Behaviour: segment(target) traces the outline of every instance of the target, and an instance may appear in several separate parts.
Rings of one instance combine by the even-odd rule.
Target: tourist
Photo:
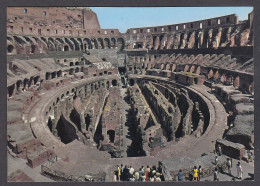
[[[242,176],[243,172],[242,167],[240,163],[241,162],[238,162],[237,167],[237,175],[238,179],[242,179]]]
[[[118,177],[118,181],[120,181],[121,171],[120,167],[118,166],[120,165],[117,165],[117,169]]]
[[[113,181],[116,182],[117,180],[117,171],[114,171],[113,177]]]
[[[194,166],[193,173],[193,180],[192,181],[196,180],[197,182],[198,180],[198,170],[196,166]]]
[[[124,170],[123,164],[121,164],[121,175],[123,172],[123,168]]]
[[[218,170],[219,169],[215,168],[214,173],[214,181],[219,181],[218,174]]]
[[[130,167],[129,172],[132,176],[134,173],[134,169],[131,165]]]
[[[217,156],[215,156],[215,165],[217,165],[218,161],[219,161]]]
[[[132,175],[131,175],[129,180],[132,182],[136,181],[135,180],[134,176]]]
[[[178,181],[183,181],[183,174],[181,168],[178,173]]]
[[[137,171],[134,173],[135,181],[139,181],[140,176],[138,171]]]
[[[162,181],[160,177],[156,177],[155,181],[157,182],[161,182]]]
[[[150,169],[148,165],[145,171],[145,181],[148,181],[149,179],[148,174],[150,173]]]
[[[202,177],[202,169],[201,165],[199,165],[198,172],[198,179],[200,182],[201,175]]]
[[[227,162],[228,174],[231,175],[231,161],[228,157],[227,159]]]
[[[222,150],[220,145],[218,144],[217,148],[217,152],[220,157],[222,154]]]
[[[252,154],[249,148],[247,152],[248,157],[247,162],[249,162],[247,163],[252,162]]]
[[[141,167],[139,170],[139,180],[137,181],[143,181],[143,172]]]
[[[123,168],[124,177],[124,181],[128,181],[130,177],[129,169],[128,169],[126,164],[124,170]]]

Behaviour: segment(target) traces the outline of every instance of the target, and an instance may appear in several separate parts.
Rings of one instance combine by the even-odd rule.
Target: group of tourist
[[[145,169],[143,165],[139,170],[135,170],[132,166],[126,166],[128,165],[123,166],[121,163],[121,166],[117,165],[117,169],[118,170],[114,171],[113,180],[116,181],[131,181],[131,182],[135,181],[139,181],[146,182],[146,181],[155,182],[165,181],[164,178],[162,171],[162,167],[159,165],[156,169],[156,166],[155,165],[151,167],[147,166]]]
[[[202,168],[200,164],[198,168],[196,167],[198,166],[194,166],[192,178],[192,181],[200,181],[200,179],[202,175]],[[183,173],[181,169],[180,169],[178,173],[178,181],[183,181]]]

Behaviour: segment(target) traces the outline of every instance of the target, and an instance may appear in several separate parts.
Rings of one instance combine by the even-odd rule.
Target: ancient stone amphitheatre
[[[113,181],[113,173],[117,165],[128,165],[138,169],[142,166],[162,165],[164,181],[176,181],[179,169],[183,169],[183,174],[188,178],[195,165],[203,167],[203,178],[211,177],[216,166],[220,172],[226,170],[226,157],[244,162],[247,157],[247,150],[254,148],[254,122],[253,39],[253,12],[249,13],[247,20],[241,20],[235,14],[184,23],[152,27],[130,28],[124,33],[120,33],[118,29],[101,29],[96,13],[89,8],[12,7],[7,9],[7,118],[8,181],[89,181],[86,176],[95,181]],[[216,154],[216,148],[219,144],[222,152],[217,165],[213,164]],[[255,173],[252,166],[251,174]]]

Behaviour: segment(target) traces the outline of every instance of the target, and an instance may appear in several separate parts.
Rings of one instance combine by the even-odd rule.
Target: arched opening
[[[74,66],[74,63],[72,62],[70,62],[70,66]]]
[[[95,141],[98,145],[99,146],[100,145],[100,141],[103,141],[104,140],[104,136],[102,134],[102,124],[101,120],[100,120],[97,126],[96,130],[94,134],[94,139],[93,137],[94,143]],[[102,118],[102,115],[101,116]]]
[[[31,45],[31,53],[35,53],[36,47],[35,45]]]
[[[12,45],[8,45],[7,50],[8,53],[12,53],[14,49],[14,46]]]
[[[109,130],[108,129],[107,134],[109,137],[109,142],[114,143],[115,135],[115,131],[113,130]]]
[[[79,68],[78,67],[75,69],[75,73],[78,73],[79,72]]]
[[[133,86],[135,82],[133,81],[135,80],[131,79],[129,81],[129,85],[132,86]]]
[[[77,126],[78,130],[82,131],[81,130],[81,126],[80,117],[79,113],[75,110],[75,107],[71,112],[69,117],[72,122]]]
[[[198,84],[198,78],[194,78],[194,83],[197,84]]]
[[[26,78],[25,78],[23,83],[25,90],[28,85],[29,80]]]
[[[8,87],[8,94],[10,98],[13,94],[15,89],[15,84],[14,84]]]
[[[78,60],[75,64],[75,65],[79,65],[79,64]]]
[[[56,78],[56,72],[53,72],[51,73],[52,79]]]
[[[74,69],[70,69],[69,71],[69,75],[73,75],[74,71]]]
[[[88,131],[89,129],[89,127],[91,123],[91,118],[89,114],[88,113],[85,117],[86,130]]]
[[[57,75],[58,77],[62,77],[62,71],[60,71],[62,70],[58,71]]]
[[[65,45],[64,47],[64,51],[69,51],[69,46]]]
[[[117,86],[117,80],[112,80],[112,84],[113,86]]]
[[[20,81],[17,81],[16,86],[18,92],[20,92],[22,81],[18,80]]]
[[[109,81],[106,82],[106,83],[106,87],[108,91],[110,86]]]
[[[51,132],[52,132],[52,128],[53,126],[51,118],[49,117],[47,125]]]
[[[38,81],[40,77],[38,76],[37,76],[33,78],[34,82],[35,85]]]
[[[48,72],[46,72],[46,76],[45,79],[48,80],[50,79],[50,75],[52,75]]]
[[[76,134],[76,129],[65,119],[63,115],[61,115],[58,121],[56,129],[57,129],[58,135],[59,136],[61,141],[65,144],[67,144],[78,138]]]

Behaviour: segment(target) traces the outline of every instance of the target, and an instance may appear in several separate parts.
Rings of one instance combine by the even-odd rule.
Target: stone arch
[[[70,51],[73,51],[74,49],[74,43],[70,40],[67,38],[65,38],[65,42],[68,44]]]
[[[25,89],[29,88],[28,87],[29,80],[26,78],[25,77],[23,84],[23,88]]]
[[[109,130],[108,129],[107,134],[109,138],[109,142],[114,143],[115,135],[115,131],[113,130]]]
[[[188,72],[189,68],[189,65],[185,65],[184,72]]]
[[[57,76],[56,72],[52,72],[51,75],[52,79],[56,78],[56,74]]]
[[[111,47],[114,49],[116,46],[116,39],[115,38],[111,38]]]
[[[104,41],[104,46],[107,50],[107,48],[111,48],[111,44],[109,39],[107,38],[105,38]]]
[[[134,86],[135,82],[132,78],[131,80],[130,78],[129,83],[130,86]]]
[[[172,70],[170,71],[175,72],[176,68],[176,64],[173,64],[172,66]]]
[[[30,53],[33,53],[31,54],[35,53],[36,49],[36,45],[31,45],[31,49]]]
[[[221,79],[220,79],[222,83],[226,81],[226,75],[224,73],[221,77]]]
[[[47,72],[46,71],[45,80],[49,80],[51,76],[51,73]]]
[[[165,68],[165,70],[170,70],[171,66],[169,63],[168,63]]]
[[[69,46],[68,45],[64,45],[63,51],[69,51]]]
[[[163,70],[164,69],[164,65],[163,62],[160,66],[160,70]]]
[[[70,41],[74,44],[76,52],[77,51],[81,50],[80,49],[80,46],[78,42],[78,41],[73,38],[70,38]]]
[[[50,131],[52,132],[53,130],[53,125],[51,117],[49,117],[48,120],[47,125]]]
[[[209,71],[207,78],[208,76],[208,79],[212,78],[214,73],[212,69]]]
[[[72,67],[69,71],[69,75],[73,75],[74,73],[74,69]]]
[[[115,79],[113,80],[112,81],[112,86],[117,86],[117,80]]]
[[[84,38],[83,43],[84,41],[84,46],[85,50],[90,49],[94,48],[93,47],[90,39],[86,38]]]
[[[200,75],[199,74],[201,73],[201,69],[199,65],[196,70],[196,74]]]
[[[57,73],[57,77],[62,77],[62,71],[60,69]]]
[[[214,78],[215,80],[219,79],[219,75],[220,76],[218,71],[216,71],[215,75],[214,73]]]
[[[21,92],[22,88],[21,89],[22,85],[22,81],[20,80],[19,79],[16,83],[16,88],[18,92]]]
[[[104,49],[104,45],[103,40],[102,38],[98,38],[99,49]]]
[[[13,96],[13,95],[15,91],[15,84],[14,84],[8,87],[8,95],[9,97]]]
[[[118,51],[122,51],[123,50],[125,46],[124,39],[123,38],[119,38],[117,39],[117,43],[118,47],[117,45],[118,48],[117,49]]]
[[[92,39],[94,44],[95,49],[98,49],[98,43],[96,39]]]
[[[14,46],[12,45],[8,45],[7,48],[7,53],[10,54],[14,53]]]
[[[195,66],[193,64],[192,67],[190,69],[190,73],[193,73],[195,70]]]

